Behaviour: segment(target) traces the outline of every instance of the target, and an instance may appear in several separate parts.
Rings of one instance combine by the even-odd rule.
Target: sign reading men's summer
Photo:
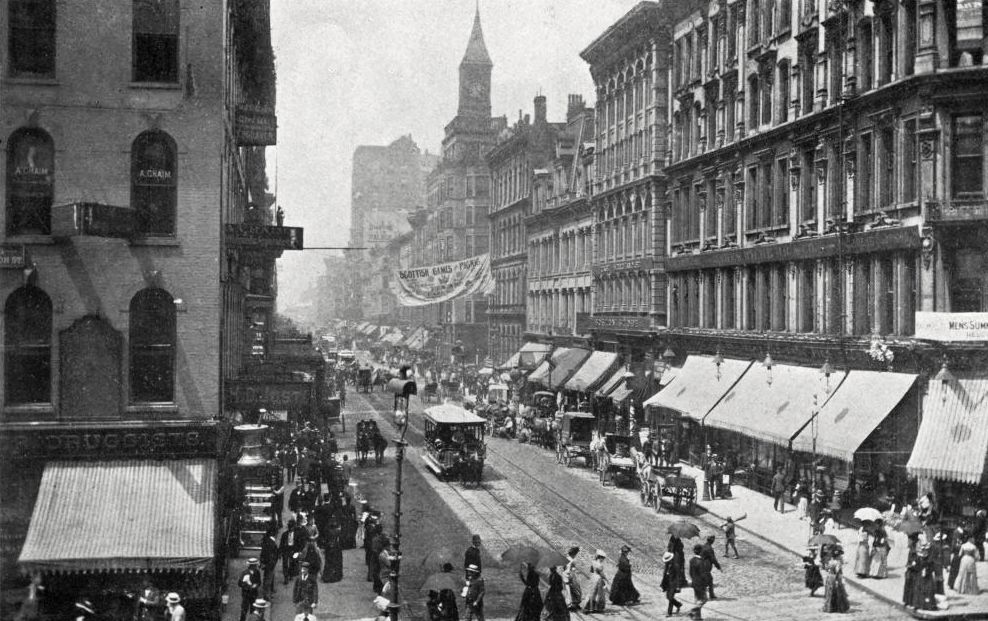
[[[476,293],[493,293],[494,283],[491,272],[489,254],[483,254],[459,261],[424,267],[398,270],[396,281],[396,294],[401,305],[408,306],[418,306],[441,302]]]

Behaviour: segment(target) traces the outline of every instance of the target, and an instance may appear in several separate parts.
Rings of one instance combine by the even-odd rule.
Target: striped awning
[[[594,351],[566,383],[564,389],[583,392],[591,392],[598,386],[603,383],[618,364],[618,354],[609,352]]]
[[[714,363],[714,358],[709,356],[690,355],[667,386],[646,401],[644,406],[662,407],[674,410],[699,422],[703,419],[724,395],[751,366],[752,362],[725,358],[719,368]]]
[[[528,377],[529,382],[545,386],[551,390],[558,389],[567,381],[590,354],[588,350],[577,348],[556,347],[549,359],[543,361]]]
[[[988,377],[968,377],[951,380],[945,385],[939,380],[931,379],[923,403],[923,416],[913,450],[907,465],[907,472],[912,476],[974,484],[979,484],[983,479],[988,441]]]
[[[215,555],[216,463],[212,458],[163,461],[140,460],[84,462],[50,462],[46,464],[26,538],[18,562],[25,571],[62,573],[167,570],[204,571],[213,561]]]

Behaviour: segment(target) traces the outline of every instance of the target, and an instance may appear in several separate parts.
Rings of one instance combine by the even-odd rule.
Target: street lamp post
[[[400,436],[394,439],[396,452],[395,457],[396,466],[394,514],[394,545],[395,559],[392,564],[389,579],[391,584],[388,614],[391,621],[399,621],[400,606],[398,580],[399,581],[401,557],[401,515],[402,481],[404,454],[405,448],[408,444],[405,440],[408,424],[408,413],[410,396],[417,393],[417,387],[413,381],[409,382],[407,378],[408,368],[401,369],[400,388],[395,390],[394,407],[394,421],[396,426],[400,431]]]

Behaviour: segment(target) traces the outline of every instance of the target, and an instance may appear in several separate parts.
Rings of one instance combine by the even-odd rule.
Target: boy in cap
[[[465,621],[471,621],[475,619],[478,621],[484,621],[483,602],[485,591],[484,579],[480,575],[480,568],[476,565],[471,564],[466,568],[467,582],[465,589],[466,614]]]
[[[260,589],[262,582],[262,576],[259,568],[260,564],[259,559],[253,557],[248,559],[247,566],[242,573],[238,582],[241,589],[241,608],[240,621],[245,621],[248,613],[250,612],[251,604],[258,598]]]
[[[303,561],[300,566],[300,573],[294,584],[292,602],[298,607],[303,606],[307,606],[310,610],[315,607],[318,602],[318,584],[314,575],[310,573],[310,567],[309,563]]]

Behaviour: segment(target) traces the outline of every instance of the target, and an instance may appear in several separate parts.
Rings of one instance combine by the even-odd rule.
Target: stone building
[[[566,122],[555,137],[552,158],[533,173],[531,207],[525,219],[528,277],[526,297],[527,319],[526,336],[540,341],[573,344],[576,340],[589,338],[592,295],[591,267],[593,258],[593,215],[590,205],[590,193],[593,176],[594,124],[593,110],[585,106],[582,96],[569,95]]]
[[[629,360],[642,361],[646,353],[659,347],[657,333],[666,326],[666,283],[661,261],[666,245],[662,205],[666,188],[664,172],[666,144],[668,58],[672,24],[689,10],[690,2],[640,2],[580,53],[589,66],[596,88],[594,174],[592,196],[594,223],[592,334],[598,349],[626,353]]]
[[[957,514],[980,502],[985,446],[969,445],[967,436],[944,440],[943,430],[962,423],[983,427],[963,393],[982,393],[987,314],[988,231],[985,192],[985,81],[982,4],[938,0],[850,2],[749,0],[709,3],[676,24],[671,49],[669,135],[666,162],[669,219],[667,253],[669,336],[676,351],[709,354],[715,362],[753,360],[772,392],[779,392],[779,371],[790,371],[799,388],[788,400],[812,415],[804,430],[785,436],[765,432],[778,421],[761,418],[732,423],[717,411],[687,413],[721,442],[768,470],[791,459],[790,448],[801,447],[804,468],[818,463],[821,438],[840,429],[839,419],[827,420],[825,403],[839,400],[846,388],[831,386],[831,375],[876,397],[867,408],[851,399],[845,414],[873,435],[846,434],[829,442],[848,443],[827,466],[835,489],[850,496],[881,488],[905,498],[934,489],[944,509]],[[977,464],[945,465],[946,455],[971,452]],[[810,367],[828,380],[826,390],[800,370]]]
[[[218,598],[214,559],[219,550],[221,493],[217,483],[224,382],[238,373],[250,354],[254,293],[261,311],[274,305],[274,258],[284,250],[302,248],[301,229],[274,225],[264,174],[264,146],[275,144],[274,73],[267,2],[128,2],[117,0],[71,3],[42,0],[2,3],[0,45],[4,51],[0,127],[3,142],[0,289],[4,310],[0,435],[2,566],[7,579],[20,570],[45,573],[49,595],[67,594],[82,571],[111,588],[133,587],[150,567],[159,587],[187,592],[194,612]],[[157,540],[152,551],[129,555],[154,527],[177,535]],[[162,503],[189,511],[180,524],[159,510]],[[31,517],[38,496],[57,501],[42,516]],[[66,503],[97,499],[92,513],[67,508]],[[175,472],[197,486],[182,493]],[[118,498],[122,488],[134,492],[125,500]],[[124,485],[139,476],[142,486]]]
[[[561,124],[547,122],[546,97],[539,95],[534,99],[534,120],[526,115],[510,128],[504,128],[498,135],[496,145],[487,153],[486,158],[491,173],[492,193],[490,212],[490,246],[492,275],[495,281],[495,289],[488,312],[490,354],[496,362],[503,362],[521,347],[525,330],[527,288],[526,284],[527,244],[525,219],[531,212],[532,178],[535,170],[544,168],[554,155],[556,136]]]

